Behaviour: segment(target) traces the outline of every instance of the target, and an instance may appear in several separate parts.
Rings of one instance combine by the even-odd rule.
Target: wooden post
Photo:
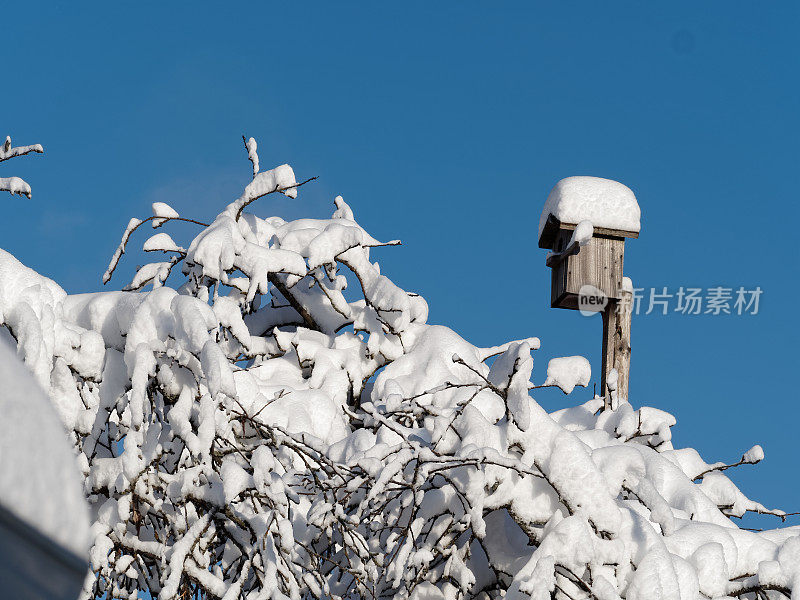
[[[627,401],[628,395],[630,373],[632,302],[632,290],[622,288],[620,292],[621,297],[619,301],[611,299],[602,314],[603,324],[603,338],[601,384],[601,389],[605,399],[604,408],[608,409],[612,407],[612,390],[608,389],[608,382],[612,369],[617,369],[617,382],[614,390],[617,403]]]
[[[607,384],[608,377],[613,366],[613,333],[616,329],[616,301],[611,299],[602,314],[602,349],[601,384],[600,389],[604,399],[604,410],[611,409],[611,399]]]

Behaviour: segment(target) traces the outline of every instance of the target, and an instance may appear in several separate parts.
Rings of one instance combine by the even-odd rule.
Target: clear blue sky
[[[639,316],[633,321],[632,402],[666,409],[677,416],[676,445],[697,447],[707,460],[734,460],[754,443],[763,444],[767,457],[762,466],[742,468],[734,480],[763,503],[800,511],[797,465],[798,275],[795,229],[800,128],[797,37],[800,13],[795,2],[642,2],[486,3],[323,4],[227,4],[222,11],[207,3],[135,3],[125,10],[106,3],[7,3],[3,6],[2,129],[18,143],[43,143],[47,154],[3,163],[0,176],[21,175],[34,187],[33,201],[5,196],[0,245],[71,292],[100,290],[100,277],[129,217],[148,215],[151,201],[165,200],[185,215],[209,220],[249,181],[240,135],[256,136],[264,168],[288,161],[300,177],[319,176],[295,201],[263,202],[257,210],[289,217],[329,215],[335,194],[343,194],[364,226],[378,238],[402,238],[404,246],[377,253],[386,275],[428,298],[432,321],[447,324],[480,346],[535,334],[543,340],[534,377],[541,381],[549,357],[583,353],[599,372],[600,321],[549,308],[549,272],[535,240],[539,214],[549,189],[562,177],[583,173],[620,180],[635,190],[644,214],[641,238],[626,244],[626,272],[639,286],[762,287],[758,316]],[[568,397],[541,391],[536,398],[551,409],[586,399],[591,388]]]

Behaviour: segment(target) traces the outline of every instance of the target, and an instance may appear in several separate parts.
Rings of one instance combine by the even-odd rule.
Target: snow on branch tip
[[[13,147],[11,137],[7,136],[5,141],[0,150],[0,162],[32,153],[44,153],[42,145],[38,144],[29,145],[25,146]],[[31,199],[31,188],[29,184],[19,177],[6,177],[0,179],[0,191],[5,191]]]

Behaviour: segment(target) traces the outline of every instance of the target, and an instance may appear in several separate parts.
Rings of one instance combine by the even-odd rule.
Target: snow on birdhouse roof
[[[538,236],[540,240],[546,224],[551,215],[561,223],[574,225],[582,221],[590,221],[594,227],[636,233],[640,232],[640,209],[634,194],[627,186],[612,180],[588,176],[573,176],[560,180],[551,191],[545,204],[539,223]]]

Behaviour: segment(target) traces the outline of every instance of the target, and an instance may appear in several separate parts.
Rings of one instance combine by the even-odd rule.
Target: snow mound
[[[545,204],[539,223],[538,234],[540,238],[550,214],[563,223],[577,224],[583,221],[590,221],[594,227],[636,232],[640,232],[640,209],[634,194],[627,186],[612,180],[588,176],[574,176],[560,180],[551,191]]]
[[[557,386],[566,394],[571,393],[576,386],[586,387],[589,383],[591,379],[591,369],[589,361],[584,356],[570,356],[551,359],[548,364],[547,371],[547,377],[544,386]]]
[[[19,518],[62,546],[81,557],[86,557],[89,545],[89,511],[83,492],[83,478],[79,470],[73,449],[59,417],[47,398],[28,370],[5,343],[0,342],[0,381],[4,382],[0,390],[0,503]]]

